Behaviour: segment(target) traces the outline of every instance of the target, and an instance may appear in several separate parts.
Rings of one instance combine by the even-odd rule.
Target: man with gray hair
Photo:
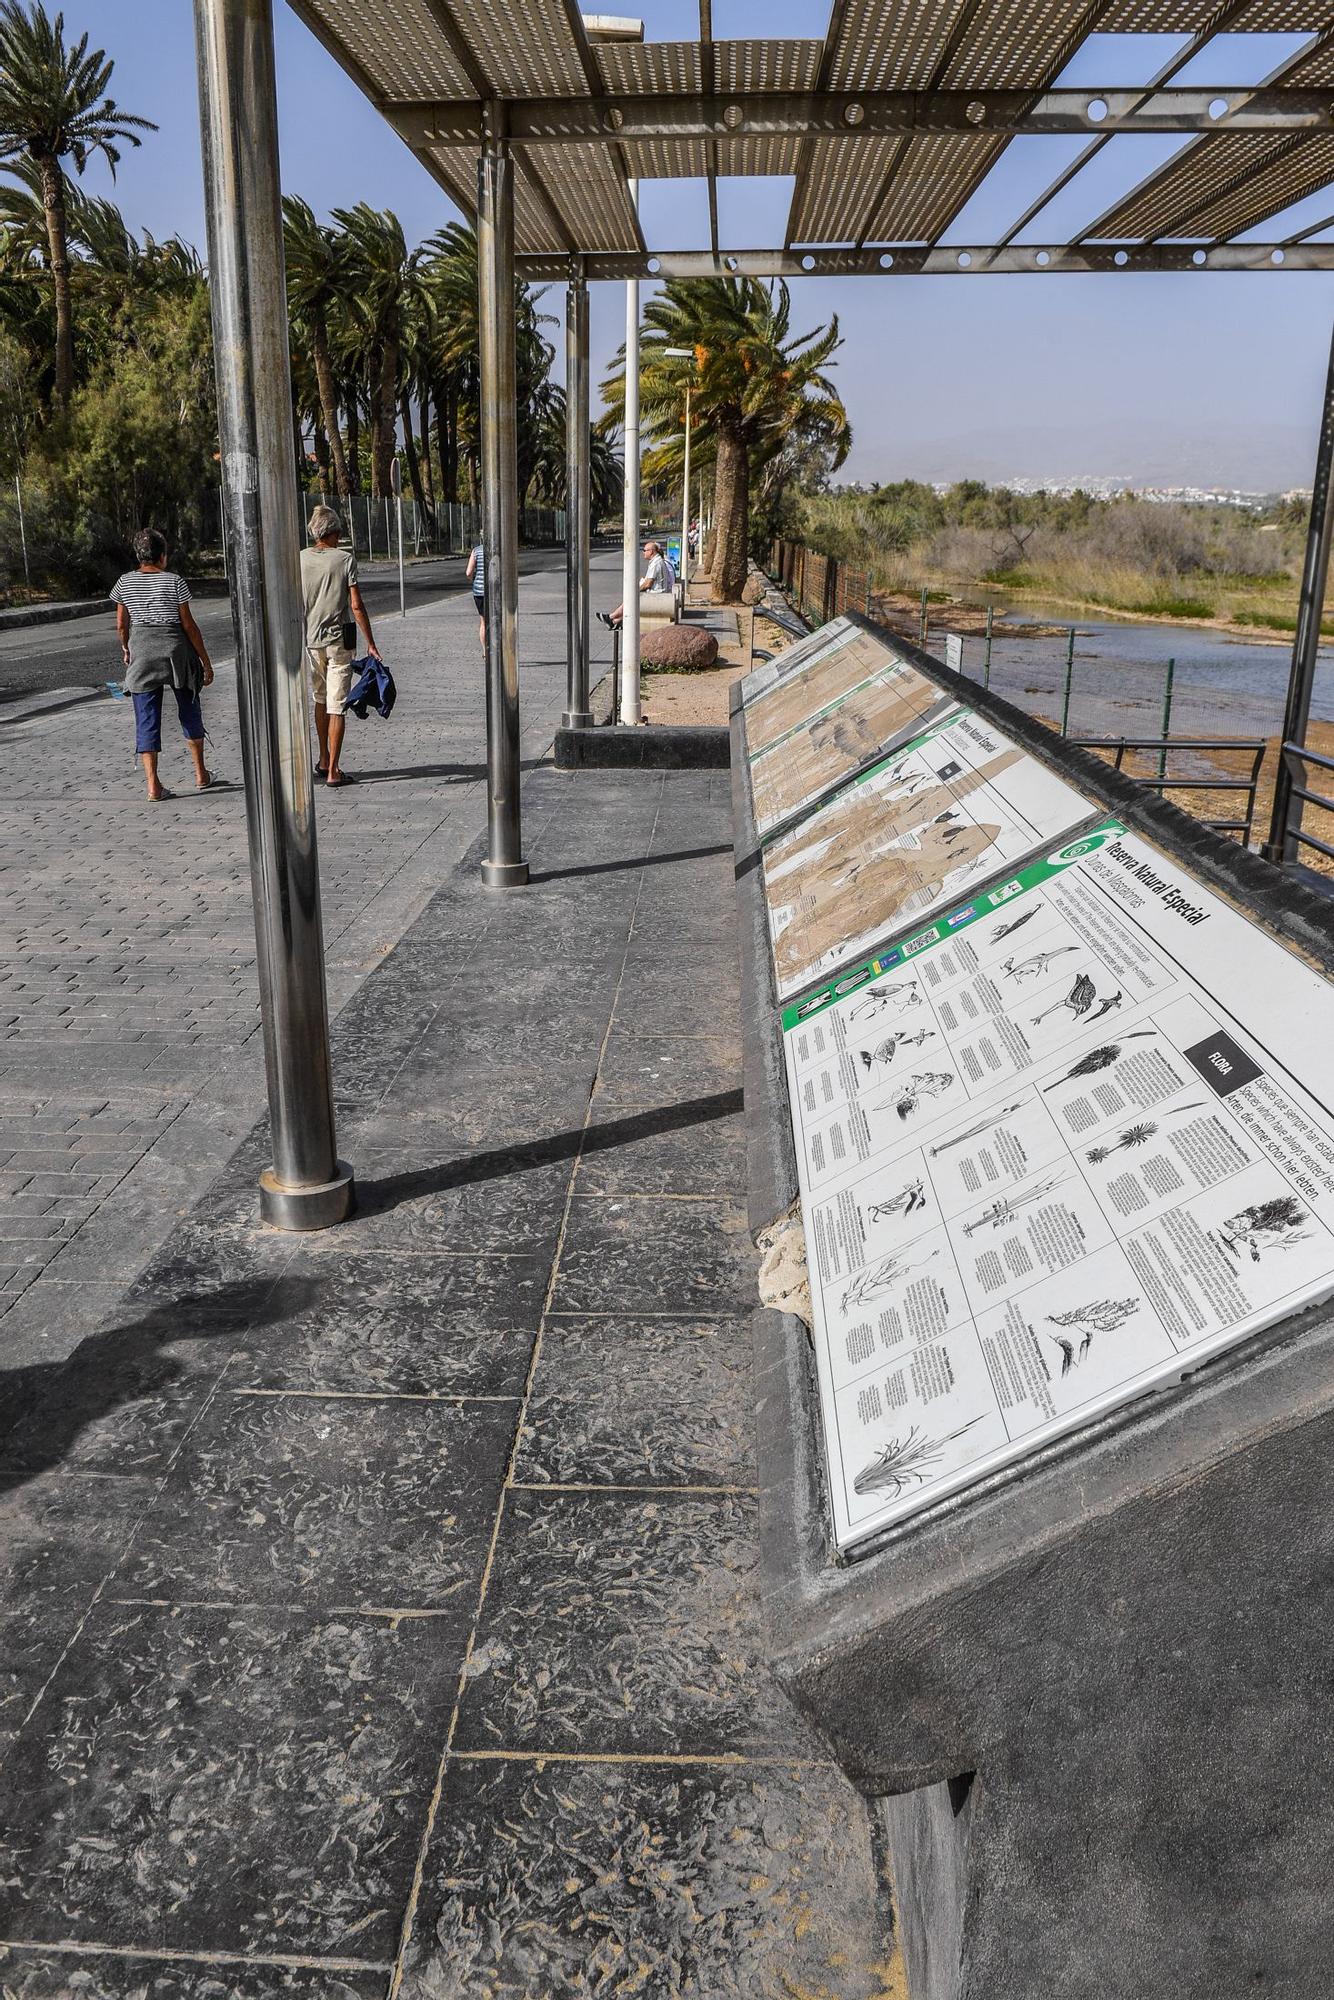
[[[305,641],[311,668],[319,752],[316,772],[331,789],[352,782],[339,766],[357,627],[362,633],[368,654],[380,658],[359,586],[355,550],[341,547],[342,522],[336,510],[322,503],[313,510],[307,526],[314,545],[301,551],[301,570],[305,615]]]
[[[647,567],[638,585],[640,593],[655,592],[674,592],[676,585],[676,574],[658,542],[650,539],[643,544],[642,555]],[[624,607],[622,603],[609,613],[599,611],[596,615],[609,629],[618,629],[624,621]]]

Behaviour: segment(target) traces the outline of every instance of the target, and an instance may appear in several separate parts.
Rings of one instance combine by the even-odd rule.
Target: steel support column
[[[292,474],[292,415],[270,0],[194,0],[226,541],[228,549],[260,999],[272,1134],[273,1163],[260,1177],[261,1214],[281,1229],[314,1230],[341,1221],[352,1204],[352,1176],[336,1155],[299,563],[302,530]]]
[[[522,857],[520,811],[520,727],[517,635],[518,543],[514,241],[514,168],[501,105],[487,105],[485,146],[479,159],[477,221],[479,275],[480,429],[486,608],[486,698],[488,799],[488,854],[482,865],[482,881],[490,888],[518,887],[528,881],[528,864]]]
[[[630,277],[626,284],[623,538],[622,589],[622,662],[619,722],[632,726],[640,722],[640,662],[639,545],[641,486],[640,395],[640,288],[638,278]],[[638,209],[638,182],[629,182],[631,200]]]
[[[571,262],[566,308],[566,401],[567,519],[566,523],[568,704],[562,723],[568,728],[591,726],[593,718],[589,706],[589,580],[591,513],[589,297],[580,259]]]
[[[1304,743],[1308,724],[1334,525],[1334,514],[1331,510],[1331,483],[1334,472],[1334,342],[1332,338],[1313,482],[1313,490],[1283,730],[1283,742]],[[1269,836],[1262,850],[1265,858],[1280,864],[1296,859],[1298,849],[1291,823],[1294,803],[1292,775],[1280,750]]]

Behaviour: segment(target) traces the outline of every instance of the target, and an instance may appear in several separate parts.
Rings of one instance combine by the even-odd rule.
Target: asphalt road
[[[113,612],[58,624],[0,631],[0,705],[36,693],[99,685],[122,676],[123,664],[116,638]],[[463,559],[440,559],[407,566],[406,592],[409,609],[467,589]],[[388,643],[398,614],[397,569],[379,563],[372,569],[362,567],[362,590],[379,638]],[[233,652],[230,607],[225,597],[196,598],[193,608],[211,654],[221,660]],[[564,563],[562,550],[530,550],[520,554],[520,575],[530,575]]]

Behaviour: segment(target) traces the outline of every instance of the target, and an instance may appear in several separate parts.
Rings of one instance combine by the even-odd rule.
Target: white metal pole
[[[683,601],[688,604],[689,560],[690,472],[691,432],[691,384],[688,378],[686,384],[681,549]]]
[[[620,722],[629,726],[640,722],[639,514],[640,507],[640,379],[639,280],[626,281],[623,561],[622,592],[623,610]],[[633,179],[628,183],[631,202],[638,208],[638,183]]]
[[[400,607],[400,616],[405,619],[406,615],[403,527],[402,471],[396,456],[391,466],[391,485],[395,503],[396,517],[398,572]]]
[[[31,586],[30,564],[29,558],[20,474],[15,474],[15,485],[25,581],[26,586]]]

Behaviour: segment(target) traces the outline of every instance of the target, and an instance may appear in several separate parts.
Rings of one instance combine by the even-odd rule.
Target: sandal
[[[326,789],[337,789],[354,783],[355,781],[350,774],[340,772],[336,779],[325,777]]]
[[[327,779],[327,766],[317,762],[314,768],[314,776],[321,780]]]
[[[214,774],[206,770],[203,783],[196,783],[195,788],[197,792],[203,792],[215,786],[219,781]]]
[[[148,794],[148,803],[160,803],[173,800],[177,796],[174,792],[164,787],[157,794]]]

